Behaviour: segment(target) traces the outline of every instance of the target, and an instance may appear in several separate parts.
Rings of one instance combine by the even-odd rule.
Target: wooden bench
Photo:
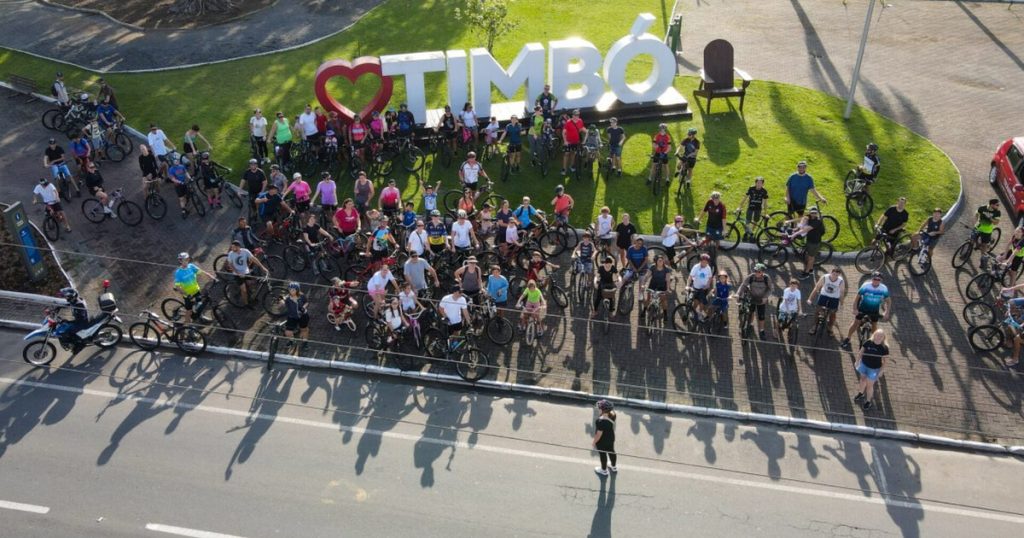
[[[713,99],[717,98],[740,97],[739,109],[742,113],[746,90],[753,79],[744,71],[734,67],[732,44],[725,40],[719,39],[711,42],[704,48],[704,68],[699,70],[701,81],[698,89],[693,92],[696,97],[705,97],[707,101],[707,112],[710,112],[710,106]],[[734,85],[736,76],[742,80],[739,88]]]
[[[37,93],[39,88],[37,83],[33,80],[16,74],[8,73],[5,81],[11,86],[12,93],[9,97],[14,97],[18,95],[26,95],[30,98],[25,102],[32,102],[38,100],[33,94]]]

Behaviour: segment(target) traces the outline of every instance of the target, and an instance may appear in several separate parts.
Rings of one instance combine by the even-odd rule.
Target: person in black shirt
[[[243,247],[249,251],[254,252],[256,248],[260,246],[259,240],[255,236],[254,230],[252,228],[245,217],[238,217],[236,228],[232,231],[232,241],[237,241],[241,242]]]
[[[886,343],[886,336],[884,330],[878,328],[873,334],[872,338],[863,344],[856,366],[856,370],[861,376],[858,387],[858,393],[854,396],[854,401],[861,404],[865,412],[873,407],[872,401],[875,383],[882,375],[889,349]]]
[[[879,219],[876,225],[876,231],[886,234],[884,238],[887,244],[887,252],[891,252],[909,219],[909,214],[905,208],[906,202],[906,198],[902,197],[898,199],[897,204],[888,208]]]
[[[542,93],[535,99],[535,105],[540,106],[543,112],[545,119],[551,119],[553,116],[553,112],[557,107],[558,99],[551,91],[550,85],[546,84]]]
[[[334,241],[333,236],[319,225],[317,215],[310,213],[303,228],[302,238],[304,243],[306,244],[307,252],[312,253],[322,239],[329,241]]]
[[[285,330],[285,336],[289,338],[295,338],[295,346],[298,347],[301,341],[301,349],[304,351],[308,350],[309,325],[308,304],[307,297],[300,290],[300,283],[291,281],[288,285],[288,294],[285,298],[286,321]]]
[[[626,268],[626,251],[632,244],[632,236],[639,232],[636,227],[630,222],[630,217],[628,213],[623,213],[621,217],[621,222],[615,228],[616,236],[616,245],[619,251],[620,265]]]
[[[248,168],[242,173],[242,181],[240,187],[248,193],[250,217],[257,215],[255,201],[267,179],[265,172],[259,167],[257,159],[249,159]]]
[[[752,240],[750,233],[751,229],[760,219],[764,208],[765,202],[769,197],[768,192],[764,187],[765,179],[761,176],[757,176],[754,181],[754,185],[748,188],[744,197],[739,204],[737,208],[747,207],[746,212],[746,218],[745,231],[743,240],[748,242]]]
[[[593,440],[593,445],[598,452],[601,465],[595,468],[595,472],[601,476],[607,476],[610,472],[617,472],[617,457],[614,446],[615,438],[615,425],[616,415],[613,404],[607,400],[602,399],[596,403],[600,413],[595,422],[595,434]]]
[[[617,118],[610,118],[610,125],[606,130],[606,134],[608,138],[609,157],[611,161],[612,166],[615,170],[618,176],[622,176],[622,166],[621,157],[625,139],[625,132],[623,128],[619,126]]]
[[[657,255],[648,272],[647,288],[641,303],[641,313],[645,312],[647,307],[657,292],[666,292],[674,283],[674,277],[672,269],[666,265],[666,261],[665,257],[661,255]],[[668,308],[668,293],[661,293],[659,299],[663,311],[667,316]],[[647,323],[651,323],[651,320],[646,320]]]
[[[456,119],[451,110],[451,106],[445,105],[443,114],[434,130],[440,131],[448,142],[452,150],[456,151]]]
[[[596,291],[593,295],[593,310],[591,317],[596,317],[598,309],[602,300],[606,297],[610,299],[609,314],[615,311],[614,295],[618,285],[618,272],[614,265],[614,260],[609,256],[605,256],[602,261],[596,272],[595,279],[595,285]]]
[[[809,210],[807,215],[798,226],[796,231],[790,236],[790,240],[800,236],[804,236],[806,241],[804,252],[805,256],[805,267],[799,277],[802,281],[811,276],[815,263],[821,247],[821,243],[825,230],[824,222],[821,219],[819,209],[815,206]]]
[[[88,192],[98,199],[102,205],[105,214],[114,216],[109,206],[108,197],[104,190],[104,179],[93,162],[87,161],[83,179]]]

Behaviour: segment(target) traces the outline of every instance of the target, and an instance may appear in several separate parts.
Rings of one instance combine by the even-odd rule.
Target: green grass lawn
[[[689,126],[697,126],[702,143],[692,194],[677,198],[674,189],[656,198],[644,187],[654,123],[626,124],[628,138],[624,154],[624,176],[605,182],[578,184],[551,174],[545,179],[527,166],[507,184],[498,184],[498,192],[514,200],[527,193],[545,210],[554,185],[561,182],[576,199],[575,223],[582,226],[606,204],[617,214],[628,210],[643,232],[656,232],[677,213],[693,217],[713,190],[722,191],[726,205],[736,205],[755,175],[766,177],[771,208],[781,208],[784,183],[798,160],[806,159],[818,189],[831,202],[824,211],[837,217],[844,227],[834,247],[840,250],[853,250],[870,238],[870,225],[846,218],[841,181],[847,170],[859,163],[864,145],[871,140],[881,145],[882,174],[872,191],[876,201],[875,217],[899,196],[907,196],[914,228],[937,206],[945,209],[957,198],[957,172],[946,156],[926,139],[879,115],[857,106],[851,120],[842,120],[843,102],[814,90],[757,80],[749,88],[743,116],[723,101],[715,101],[713,114],[706,114],[691,100],[694,119],[669,123],[674,140],[680,140]],[[138,128],[157,121],[177,145],[191,123],[199,123],[215,148],[215,158],[240,170],[248,156],[247,121],[253,107],[296,115],[305,103],[315,101],[312,88],[313,73],[323,60],[395,53],[481,47],[479,39],[453,18],[456,0],[391,0],[369,13],[350,29],[325,41],[292,51],[198,68],[158,73],[107,75],[131,123]],[[652,31],[662,33],[671,2],[636,0],[625,13],[617,2],[519,0],[513,4],[513,15],[522,23],[519,30],[496,45],[494,55],[507,66],[525,42],[546,42],[576,35],[589,39],[603,52],[630,29],[633,14],[648,10],[660,19]],[[58,64],[4,49],[0,53],[0,70],[33,77],[45,88]],[[332,85],[332,91],[353,108],[377,91],[374,82],[361,80],[355,85]],[[446,92],[442,75],[427,75],[427,88],[433,89],[428,106],[441,106]],[[85,87],[99,75],[62,65],[69,86]],[[457,173],[428,163],[427,181],[457,185]],[[419,201],[421,191],[416,177],[396,177],[405,197]],[[698,83],[694,77],[679,77],[675,86],[688,97]],[[636,79],[645,78],[647,66],[640,60],[630,67]],[[397,80],[392,104],[404,99],[404,85]],[[491,163],[488,172],[497,177],[499,164]]]

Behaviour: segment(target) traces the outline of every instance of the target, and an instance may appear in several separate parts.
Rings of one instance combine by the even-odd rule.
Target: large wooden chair
[[[734,48],[727,40],[717,39],[708,44],[704,50],[704,66],[699,72],[701,80],[699,88],[693,92],[696,97],[705,97],[707,101],[707,112],[709,112],[712,99],[722,97],[726,98],[736,96],[740,97],[739,109],[742,113],[746,89],[750,84],[752,80],[746,72],[734,67]],[[740,88],[734,85],[735,77],[739,77],[742,82]]]

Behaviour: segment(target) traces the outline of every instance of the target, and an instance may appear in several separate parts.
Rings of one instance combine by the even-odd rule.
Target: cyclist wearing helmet
[[[210,157],[210,153],[205,151],[200,154],[199,163],[196,168],[198,178],[203,180],[204,186],[208,199],[208,203],[211,208],[222,208],[220,197],[220,188],[222,183],[222,179],[219,175]]]
[[[878,145],[872,142],[867,144],[862,165],[858,165],[858,178],[865,180],[865,189],[875,181],[880,170],[880,160],[877,155]]]
[[[298,347],[301,340],[301,350],[304,351],[308,350],[309,325],[308,304],[308,299],[301,291],[299,282],[292,282],[288,283],[288,294],[285,298],[286,319],[285,332],[286,337],[293,338],[298,337],[295,342],[295,346]]]
[[[176,156],[172,158],[172,163],[167,172],[168,177],[174,186],[178,199],[182,217],[185,218],[188,214],[187,206],[189,191],[188,184],[192,179],[185,165],[181,163],[181,159]]]
[[[692,127],[688,129],[687,136],[681,141],[675,153],[678,162],[677,163],[675,175],[680,178],[679,190],[684,186],[689,189],[692,178],[692,172],[697,160],[697,154],[701,146],[700,142],[697,138],[697,129]]]
[[[617,473],[617,455],[615,451],[615,425],[616,415],[613,404],[607,400],[602,399],[596,403],[600,413],[599,417],[595,420],[593,446],[598,452],[601,465],[595,468],[595,472],[600,476],[608,476],[609,472]]]
[[[646,184],[651,184],[655,176],[656,172],[660,171],[660,177],[665,178],[667,174],[667,170],[668,156],[672,146],[672,140],[668,130],[667,124],[661,123],[658,128],[658,132],[652,137],[652,159],[653,165]]]
[[[435,209],[430,214],[430,220],[426,223],[425,228],[430,251],[432,255],[438,255],[444,252],[450,245],[447,228],[442,219],[440,211]]]
[[[568,224],[569,215],[574,205],[574,200],[569,194],[565,193],[563,185],[558,185],[555,189],[555,195],[551,203],[554,209],[555,222],[559,225]]]
[[[566,168],[569,167],[571,172],[575,172],[575,153],[580,144],[582,139],[586,136],[587,130],[581,117],[579,109],[573,110],[571,118],[567,120],[562,129],[563,143],[563,161],[561,175],[564,176],[566,172]]]
[[[765,339],[766,300],[772,295],[773,289],[773,284],[771,279],[765,273],[766,266],[761,263],[757,263],[754,268],[754,272],[746,277],[740,287],[737,291],[736,296],[742,298],[748,294],[750,298],[751,304],[754,307],[757,318],[757,323],[760,339]]]
[[[655,262],[649,267],[645,292],[641,300],[641,317],[656,293],[660,293],[659,301],[665,316],[668,314],[668,290],[675,285],[675,276],[672,268],[667,265],[665,256],[659,254],[655,258]],[[646,319],[646,323],[650,324],[652,320]]]
[[[587,153],[587,162],[592,163],[597,160],[602,144],[600,133],[596,124],[591,124],[587,130],[585,139],[583,143]]]
[[[871,280],[863,284],[858,291],[854,306],[855,319],[850,324],[847,335],[841,343],[841,348],[850,352],[851,348],[850,341],[861,321],[866,317],[871,321],[873,333],[877,328],[877,323],[880,318],[888,320],[891,312],[889,306],[890,295],[887,286],[882,283],[882,275],[877,271],[871,274]]]
[[[81,343],[81,339],[77,336],[77,332],[88,327],[90,318],[86,303],[79,295],[75,289],[70,287],[64,287],[59,292],[60,296],[66,300],[66,307],[71,308],[72,318],[68,324],[63,327],[59,334],[60,338],[68,338],[72,343],[72,354],[76,354],[84,348],[84,344]]]
[[[198,276],[202,274],[210,278],[211,280],[216,281],[216,277],[202,269],[190,261],[190,255],[186,252],[181,252],[178,256],[179,267],[174,272],[174,282],[173,286],[182,296],[185,309],[186,321],[192,323],[193,309],[196,304],[196,299],[201,292],[201,288],[198,282]]]

